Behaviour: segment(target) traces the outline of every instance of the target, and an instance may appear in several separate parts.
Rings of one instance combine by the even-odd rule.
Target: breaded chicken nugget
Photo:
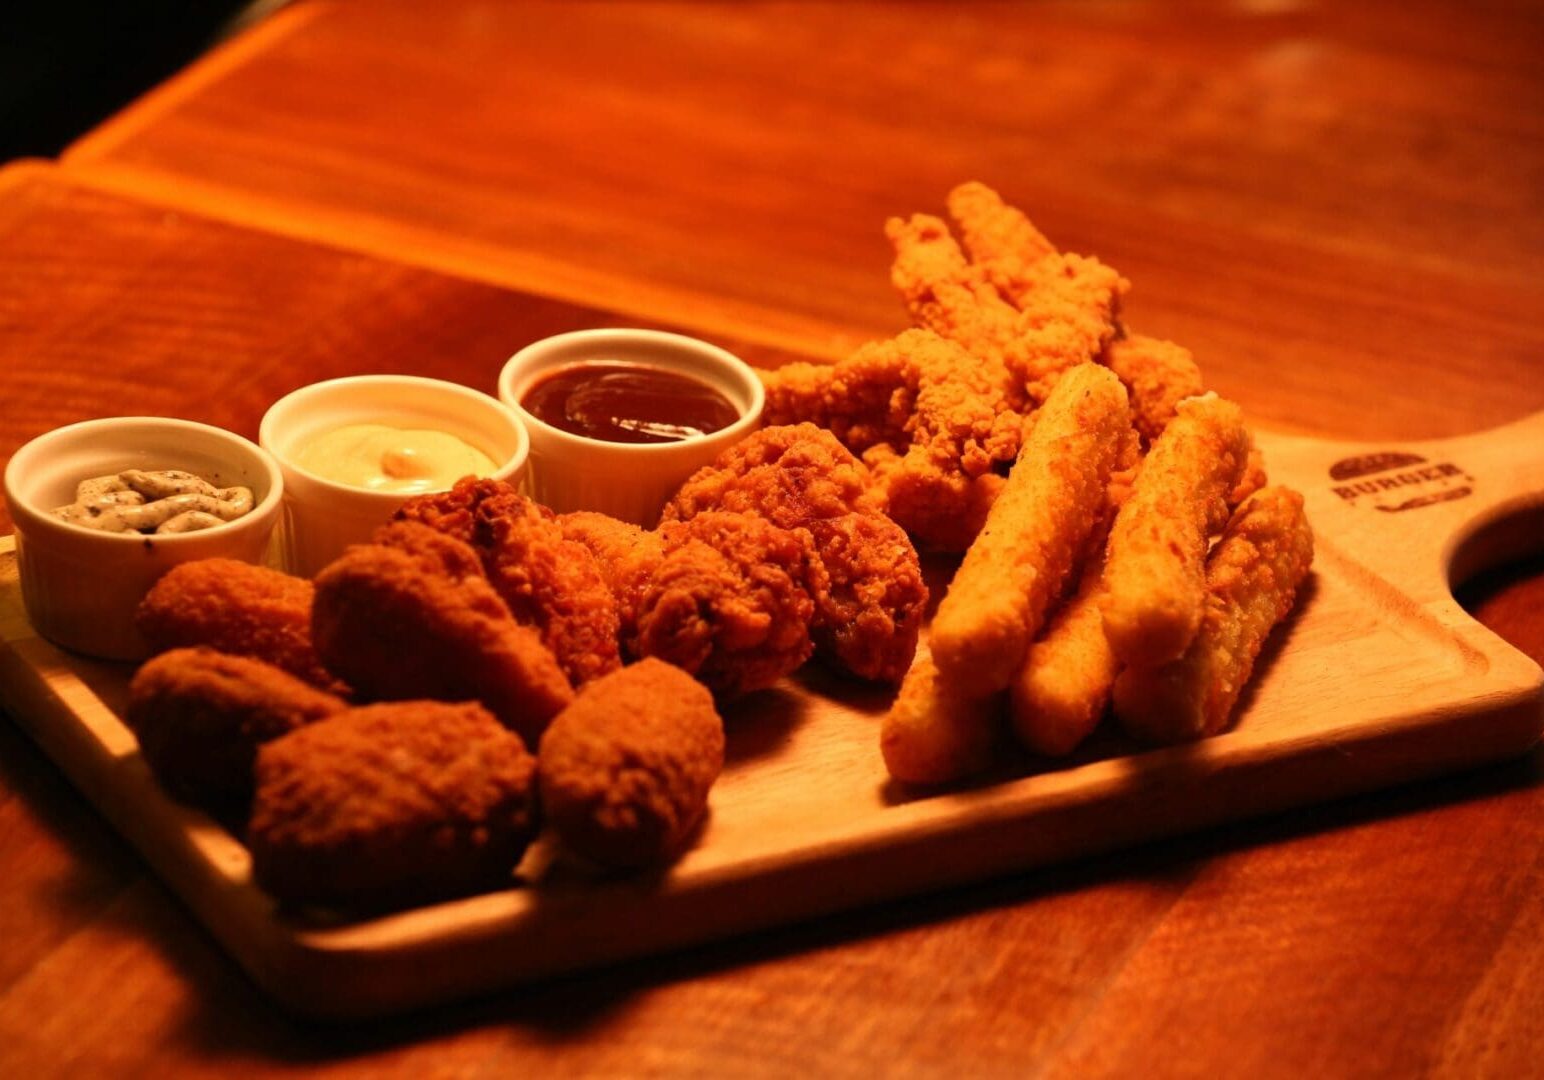
[[[131,680],[125,720],[138,738],[142,755],[159,782],[177,799],[213,809],[244,809],[252,790],[252,764],[259,745],[347,708],[345,701],[262,661],[224,654],[205,647],[170,649],[142,665]]]
[[[831,518],[851,513],[883,513],[884,493],[873,486],[869,470],[829,431],[807,422],[765,427],[726,449],[711,465],[705,466],[689,477],[662,510],[661,521],[680,521],[710,510],[758,513],[782,528],[797,528],[813,520]]]
[[[816,593],[816,613],[810,629],[818,651],[845,670],[861,678],[898,683],[913,662],[930,595],[917,554],[904,529],[884,515],[855,513],[811,522],[808,527],[829,582]]]
[[[577,685],[620,666],[618,643],[619,612],[600,565],[587,547],[565,538],[552,512],[499,480],[464,478],[449,491],[416,497],[399,509],[393,520],[421,522],[466,542],[478,551],[488,578],[517,621],[536,627],[570,681]]]
[[[657,659],[649,658],[587,684],[543,734],[538,753],[538,774],[544,815],[567,848],[602,865],[625,868],[658,862],[674,854],[704,813],[710,789],[722,769],[725,743],[723,725],[707,689],[679,668]]]
[[[664,557],[664,543],[659,533],[593,511],[577,511],[557,516],[557,520],[566,538],[582,544],[594,554],[601,571],[617,602],[624,646],[632,624],[631,614],[637,611],[641,599],[639,591]]]
[[[310,629],[313,590],[311,582],[275,570],[235,560],[218,558],[182,563],[163,575],[137,608],[135,623],[156,650],[205,645],[223,652],[263,660],[326,690],[339,689],[337,681],[321,664],[314,649]]]
[[[967,552],[934,619],[931,632],[932,653],[939,671],[952,683],[977,687],[981,693],[1008,688],[1039,631],[1049,605],[1059,596],[1088,537],[1105,510],[1107,484],[1129,438],[1130,422],[1126,391],[1113,372],[1094,364],[1084,364],[1064,374],[1037,415],[1023,450],[979,537]]]
[[[622,581],[624,647],[635,657],[654,656],[680,666],[725,699],[768,686],[798,668],[814,651],[808,625],[815,609],[811,595],[825,587],[824,573],[808,530],[785,530],[754,514],[708,512],[684,522],[669,522],[659,526],[660,559],[636,558],[622,568],[634,578]]]
[[[353,546],[317,575],[312,629],[319,654],[366,699],[480,700],[504,723],[534,743],[547,721],[572,699],[572,690],[551,652],[531,628],[519,625],[483,574],[481,560],[474,549],[451,536],[415,522],[399,522],[381,528],[372,544]]]
[[[536,764],[522,740],[477,704],[407,701],[353,709],[295,731],[259,748],[255,769],[256,787],[247,835],[256,883],[282,901],[345,906],[411,903],[504,886],[538,827],[534,781]]]
[[[811,628],[818,650],[841,667],[862,678],[898,681],[911,663],[928,598],[918,557],[904,530],[883,514],[884,494],[872,485],[869,470],[826,430],[804,423],[766,428],[746,438],[689,478],[663,510],[662,521],[682,521],[709,510],[756,513],[784,529],[808,528],[828,579],[826,588],[817,591]]]
[[[1247,463],[1249,444],[1238,405],[1211,394],[1181,402],[1176,415],[1150,449],[1118,514],[1110,536],[1105,574],[1106,592],[1100,604],[1106,634],[1118,658],[1135,666],[1155,666],[1183,655],[1201,621],[1205,591],[1205,561],[1208,538],[1228,519],[1227,496],[1239,483]]]
[[[1205,612],[1198,632],[1183,657],[1156,668],[1128,668],[1115,683],[1115,712],[1127,732],[1148,742],[1173,743],[1221,732],[1272,627],[1288,613],[1313,560],[1313,537],[1303,511],[1302,495],[1279,487],[1262,489],[1237,509],[1207,562]]]

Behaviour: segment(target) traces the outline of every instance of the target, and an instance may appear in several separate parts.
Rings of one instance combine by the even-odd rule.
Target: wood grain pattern
[[[1458,435],[1544,406],[1536,359],[1544,350],[1544,231],[1535,196],[1544,162],[1538,119],[1519,105],[1544,90],[1526,41],[1541,39],[1537,16],[1467,8],[1462,18],[1397,6],[1208,5],[1179,12],[1159,6],[920,5],[509,4],[463,0],[445,9],[408,2],[297,5],[256,49],[238,49],[72,149],[65,163],[94,182],[140,197],[629,312],[688,311],[698,327],[828,356],[900,327],[880,226],[887,215],[941,211],[945,191],[970,177],[996,185],[1067,249],[1100,255],[1136,283],[1127,308],[1133,325],[1192,347],[1217,390],[1245,401],[1257,421],[1339,437]],[[1373,372],[1397,364],[1409,388],[1392,391]]]
[[[105,130],[65,163],[94,186],[137,194],[172,217],[68,191],[25,251],[1,241],[0,455],[62,419],[126,410],[104,367],[236,350],[262,387],[216,368],[133,391],[145,410],[214,417],[250,434],[267,396],[319,371],[377,368],[392,344],[476,337],[475,321],[512,319],[495,289],[448,327],[413,318],[425,289],[451,312],[473,277],[708,330],[830,355],[899,324],[878,226],[886,214],[937,207],[947,186],[974,174],[1026,204],[1058,242],[1106,257],[1133,278],[1132,325],[1195,347],[1211,379],[1258,420],[1339,437],[1410,438],[1474,431],[1540,408],[1540,257],[1539,12],[1514,3],[1305,5],[521,5],[451,0],[433,5],[305,4]],[[1190,1075],[1257,1069],[1259,1075],[1528,1075],[1544,1043],[1544,752],[1518,762],[618,968],[395,1023],[322,1034],[284,1020],[12,724],[0,730],[0,1071],[21,1075],[460,1076],[497,1074]],[[345,303],[344,278],[395,280],[353,316],[378,319],[375,360],[332,354],[362,344],[344,325],[242,344],[284,310],[252,303],[275,268],[308,274]],[[1483,581],[1469,599],[1491,625],[1544,660],[1544,566],[1496,585]],[[196,223],[191,211],[323,243],[321,252]],[[534,70],[547,113],[508,92]],[[442,271],[372,270],[350,250]],[[183,246],[198,256],[156,271]],[[165,345],[186,333],[197,354]]]

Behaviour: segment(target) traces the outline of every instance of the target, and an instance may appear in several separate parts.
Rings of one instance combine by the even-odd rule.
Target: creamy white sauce
[[[294,459],[299,466],[316,475],[346,485],[378,491],[413,494],[447,489],[465,475],[490,476],[497,466],[485,453],[460,438],[443,431],[399,428],[375,424],[360,424],[334,429],[301,448]]]

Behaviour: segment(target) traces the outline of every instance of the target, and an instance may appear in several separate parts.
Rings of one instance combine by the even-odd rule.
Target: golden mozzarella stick
[[[1055,756],[1067,755],[1093,731],[1102,715],[1120,666],[1105,636],[1098,603],[1103,591],[1104,542],[1107,530],[1101,529],[1091,539],[1090,550],[1075,593],[1053,616],[1044,636],[1031,646],[1025,664],[1010,686],[1010,714],[1014,732],[1023,746],[1037,753]]]
[[[1227,497],[1240,480],[1250,446],[1238,405],[1210,394],[1183,402],[1144,460],[1112,528],[1105,571],[1106,593],[1100,604],[1106,634],[1116,655],[1128,665],[1155,666],[1182,655],[1199,627],[1205,592],[1204,566],[1208,537],[1227,520]]]
[[[1127,732],[1144,741],[1162,743],[1185,741],[1222,730],[1272,627],[1287,614],[1312,562],[1313,538],[1303,510],[1303,496],[1289,489],[1276,487],[1261,490],[1238,508],[1208,561],[1206,612],[1196,638],[1182,657],[1156,668],[1128,668],[1117,680],[1114,693],[1116,713]]]
[[[941,678],[929,654],[919,651],[881,725],[881,752],[891,776],[907,783],[930,784],[951,782],[981,771],[990,764],[997,739],[1000,703],[995,693],[982,697],[973,689],[955,687]]]
[[[1105,507],[1106,486],[1131,428],[1126,390],[1110,370],[1091,363],[1072,368],[1059,382],[1036,416],[1030,433],[978,537],[969,548],[932,623],[932,652],[939,671],[953,683],[978,687],[983,693],[1007,688],[1042,625],[1047,608],[1061,592],[1077,556]]]

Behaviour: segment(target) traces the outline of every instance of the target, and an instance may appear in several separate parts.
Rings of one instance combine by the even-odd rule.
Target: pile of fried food
[[[650,531],[595,513],[554,514],[502,482],[466,478],[446,492],[411,499],[367,543],[353,546],[310,581],[228,559],[183,563],[158,581],[137,611],[137,624],[158,653],[132,679],[127,718],[149,767],[169,793],[241,825],[258,883],[282,901],[359,908],[409,903],[504,885],[545,822],[561,849],[603,868],[630,869],[670,860],[694,833],[724,759],[724,730],[716,704],[773,685],[818,652],[855,677],[897,681],[911,663],[929,597],[916,553],[903,531],[881,512],[862,465],[829,434],[806,424],[761,430],[691,477]]]
[[[1222,731],[1272,627],[1287,614],[1312,562],[1312,538],[1298,493],[1269,486],[1237,406],[1205,391],[1193,358],[1177,345],[1129,333],[1119,319],[1127,281],[1096,260],[1057,252],[1021,213],[974,182],[949,195],[969,258],[938,217],[890,221],[896,283],[917,326],[835,364],[794,363],[765,374],[768,425],[686,480],[651,531],[592,512],[555,514],[498,481],[464,479],[447,492],[419,497],[310,581],[222,559],[171,570],[142,602],[138,625],[160,652],[134,676],[128,717],[152,771],[174,795],[243,822],[257,881],[282,901],[350,907],[411,902],[504,885],[544,822],[563,849],[606,868],[653,865],[679,854],[702,818],[725,752],[719,705],[774,684],[816,655],[848,676],[900,685],[879,733],[885,765],[900,782],[951,782],[990,767],[1011,730],[1032,753],[1069,754],[1110,709],[1128,734],[1151,744],[1185,741]],[[929,597],[915,543],[963,557],[921,645]]]
[[[943,219],[921,214],[886,224],[896,254],[891,274],[916,326],[833,365],[794,363],[766,375],[768,422],[811,421],[830,430],[871,468],[889,514],[923,546],[965,554],[930,627],[930,646],[909,669],[882,727],[881,746],[889,772],[902,782],[937,783],[966,777],[991,765],[1003,734],[1005,705],[1018,741],[1036,754],[1065,755],[1090,734],[1110,703],[1125,732],[1149,743],[1179,742],[1222,731],[1270,630],[1290,609],[1312,561],[1312,538],[1299,493],[1267,483],[1237,406],[1206,392],[1192,355],[1173,343],[1130,333],[1119,319],[1128,282],[1099,260],[1058,252],[1023,214],[981,183],[966,183],[949,194],[948,208],[964,240],[963,250]]]

